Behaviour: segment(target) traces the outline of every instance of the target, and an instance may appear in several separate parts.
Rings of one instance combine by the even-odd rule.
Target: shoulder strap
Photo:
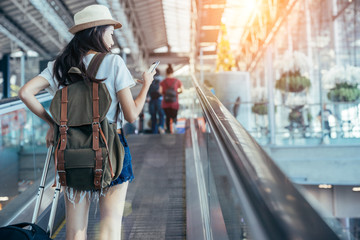
[[[91,60],[87,69],[87,72],[89,76],[97,77],[96,76],[96,75],[98,71],[100,65],[107,53],[96,53],[94,57]]]
[[[174,89],[175,83],[176,85],[177,80],[175,79],[171,86],[168,84],[166,84],[168,88],[170,88]],[[170,79],[169,77],[168,79]]]
[[[115,115],[115,122],[117,123],[118,118],[121,112],[120,121],[120,128],[122,128],[123,122],[123,117],[121,111],[120,103],[118,101],[117,105],[117,109]]]
[[[172,85],[173,90],[174,89],[176,82],[177,84],[177,79],[175,79]]]
[[[174,89],[176,82],[177,84],[177,79],[174,79],[174,81],[171,86],[170,88],[176,90],[175,87]]]

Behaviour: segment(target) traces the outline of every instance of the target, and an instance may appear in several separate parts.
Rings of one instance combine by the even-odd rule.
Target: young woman
[[[92,58],[96,52],[108,53],[114,42],[112,37],[114,30],[120,28],[121,24],[113,19],[108,8],[101,5],[90,5],[74,15],[75,25],[68,30],[75,36],[54,61],[49,62],[47,68],[39,75],[32,79],[21,88],[19,96],[31,111],[48,123],[49,129],[46,135],[47,146],[54,143],[54,129],[55,123],[35,97],[37,93],[43,89],[54,95],[56,91],[64,86],[71,84],[68,70],[72,67],[77,67],[86,75],[86,69]],[[87,239],[87,233],[88,217],[91,197],[99,199],[101,220],[99,239],[121,239],[121,224],[128,183],[134,178],[132,169],[130,152],[126,152],[124,163],[130,161],[122,171],[118,179],[112,182],[110,186],[104,191],[93,192],[87,191],[77,191],[64,186],[66,211],[66,239]],[[130,89],[135,84],[132,77],[123,60],[117,55],[107,54],[97,72],[96,79],[105,79],[104,82],[108,89],[112,99],[111,105],[107,115],[109,122],[116,122],[115,116],[117,105],[119,101],[126,121],[134,122],[143,108],[147,92],[153,80],[154,73],[143,72],[143,87],[134,101]],[[119,135],[126,151],[127,146],[125,138]]]
[[[166,77],[160,84],[160,90],[159,90],[162,95],[165,95],[166,91],[170,88],[174,89],[176,92],[176,99],[175,101],[167,102],[166,100],[166,96],[163,97],[162,103],[161,105],[164,110],[166,117],[166,127],[167,127],[166,131],[169,133],[174,133],[173,124],[177,122],[177,115],[179,107],[178,97],[178,93],[179,94],[183,92],[183,86],[181,82],[181,81],[176,78],[173,77],[173,72],[174,72],[172,67],[169,63],[167,70],[166,68]]]

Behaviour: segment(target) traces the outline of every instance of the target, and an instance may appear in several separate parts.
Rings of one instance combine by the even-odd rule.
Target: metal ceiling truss
[[[27,51],[32,50],[36,51],[45,58],[50,58],[50,55],[45,51],[44,51],[43,47],[34,41],[31,37],[26,34],[25,35],[25,31],[16,26],[12,21],[7,18],[4,14],[0,13],[0,32],[2,33],[24,50]]]
[[[27,1],[23,1],[20,4],[18,0],[10,0],[22,13],[25,17],[41,31],[44,35],[44,37],[48,38],[54,45],[60,49],[64,46],[63,42],[59,40],[61,38],[56,38],[49,34],[48,33],[47,35],[49,26],[48,23],[44,17],[41,22],[40,22],[34,18],[31,14],[28,13],[29,2]]]
[[[168,53],[151,53],[149,56],[149,61],[152,62],[156,61],[157,60],[161,60],[159,61],[163,63],[178,64],[189,64],[190,59],[188,55],[184,56],[184,54],[171,53],[167,52]]]
[[[134,8],[132,0],[124,0],[122,1],[123,3],[124,9],[129,9],[130,11],[125,12],[126,14],[132,30],[136,41],[140,51],[141,51],[142,56],[146,64],[148,61],[149,55],[146,44],[145,38],[141,30],[142,29],[137,18],[136,11]]]
[[[51,1],[50,5],[47,0],[29,0],[32,5],[40,12],[44,18],[46,18],[50,25],[58,32],[60,40],[62,37],[66,42],[67,44],[72,39],[73,35],[67,31],[70,26],[67,26],[62,18],[57,14],[63,14],[67,15],[61,9],[65,8],[63,7],[59,7],[61,4],[57,1]],[[69,15],[65,18],[68,23],[68,21]],[[59,12],[56,11],[59,10]]]
[[[73,17],[70,13],[69,9],[65,6],[61,0],[47,0],[48,4],[52,6],[52,7],[56,12],[61,19],[68,28],[72,27],[74,24]]]
[[[97,3],[103,5],[107,6],[111,12],[113,17],[119,21],[122,25],[121,31],[114,31],[115,36],[119,44],[122,49],[126,48],[130,48],[130,55],[134,62],[139,66],[143,66],[144,64],[144,53],[146,53],[146,50],[143,45],[138,44],[139,40],[142,38],[138,35],[138,31],[134,31],[133,28],[134,24],[129,21],[130,19],[128,15],[125,10],[128,5],[126,0],[119,3],[119,0],[97,0]],[[129,15],[136,14],[133,13]]]
[[[129,22],[131,26],[138,44],[140,48],[141,49],[145,50],[146,47],[144,43],[145,43],[145,39],[141,31],[139,22],[138,22],[134,9],[133,9],[131,1],[127,0],[124,0],[127,1],[128,8],[130,6],[131,11],[129,13],[127,10],[127,16],[129,20]]]

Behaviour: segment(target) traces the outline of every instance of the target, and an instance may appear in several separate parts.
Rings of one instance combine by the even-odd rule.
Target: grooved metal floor
[[[127,139],[131,150],[133,167],[135,178],[129,185],[126,200],[123,222],[122,239],[155,239],[153,240],[169,239],[173,240],[186,238],[186,218],[185,173],[184,135],[177,134],[173,135],[168,134],[164,135],[130,135]],[[92,203],[89,216],[88,240],[98,239],[97,235],[99,223],[99,208],[95,217],[94,215],[95,207]],[[65,225],[57,235],[55,239],[60,240],[65,238]]]

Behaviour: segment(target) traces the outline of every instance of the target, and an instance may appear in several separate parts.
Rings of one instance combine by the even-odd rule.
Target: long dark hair
[[[102,81],[96,79],[92,77],[87,74],[85,64],[83,63],[83,59],[90,49],[99,52],[106,53],[110,51],[106,46],[103,40],[103,35],[106,29],[110,25],[103,25],[83,30],[76,33],[73,38],[63,50],[56,58],[54,65],[53,73],[60,85],[65,86],[80,80],[85,79],[89,81]],[[77,74],[69,74],[68,72],[71,67],[76,67],[80,69],[83,75],[82,77]]]

